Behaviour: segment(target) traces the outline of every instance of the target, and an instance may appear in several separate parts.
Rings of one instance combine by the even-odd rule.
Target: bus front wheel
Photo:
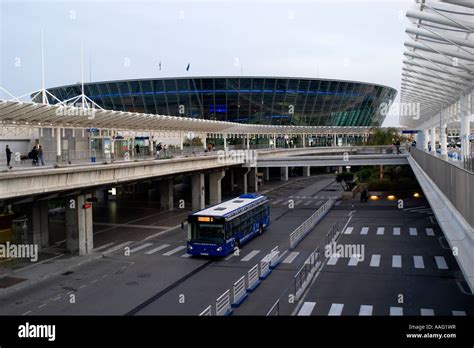
[[[261,224],[259,227],[259,235],[262,235],[263,233],[263,227]]]

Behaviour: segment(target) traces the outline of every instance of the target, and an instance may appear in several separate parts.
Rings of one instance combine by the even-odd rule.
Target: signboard
[[[199,222],[213,222],[213,218],[211,217],[207,217],[199,216],[198,219]]]
[[[419,131],[420,130],[402,130],[402,134],[417,134]]]

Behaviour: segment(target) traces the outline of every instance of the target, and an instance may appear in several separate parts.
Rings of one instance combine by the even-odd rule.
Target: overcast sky
[[[343,79],[382,84],[399,90],[407,20],[404,14],[415,0],[305,0],[213,0],[87,1],[50,1],[0,0],[0,86],[19,96],[41,88],[41,30],[44,34],[45,82],[46,88],[79,82],[81,78],[81,41],[84,49],[84,78],[86,82],[108,80],[135,78],[198,76],[271,76]],[[384,125],[398,125],[398,117],[388,115]]]

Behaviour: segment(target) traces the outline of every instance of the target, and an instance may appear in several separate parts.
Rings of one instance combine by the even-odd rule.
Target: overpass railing
[[[473,173],[443,159],[413,147],[409,150],[412,157],[455,207],[467,222],[474,227],[474,196],[472,193],[474,189],[474,173]]]

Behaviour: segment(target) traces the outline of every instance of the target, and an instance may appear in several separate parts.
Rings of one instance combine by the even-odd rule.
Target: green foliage
[[[366,144],[375,146],[376,145],[391,145],[397,138],[402,143],[408,140],[406,137],[399,134],[399,131],[395,128],[389,127],[387,128],[378,128],[374,129],[367,140]]]
[[[187,137],[183,143],[183,146],[190,146],[194,147],[203,146],[203,143],[200,137],[196,137],[192,139],[189,139]]]
[[[369,180],[373,175],[374,174],[372,169],[368,168],[363,168],[356,172],[357,177],[360,182],[368,182]]]
[[[341,187],[346,191],[351,191],[355,186],[355,178],[354,173],[348,172],[342,172],[337,174],[336,179],[337,182],[340,183]]]

